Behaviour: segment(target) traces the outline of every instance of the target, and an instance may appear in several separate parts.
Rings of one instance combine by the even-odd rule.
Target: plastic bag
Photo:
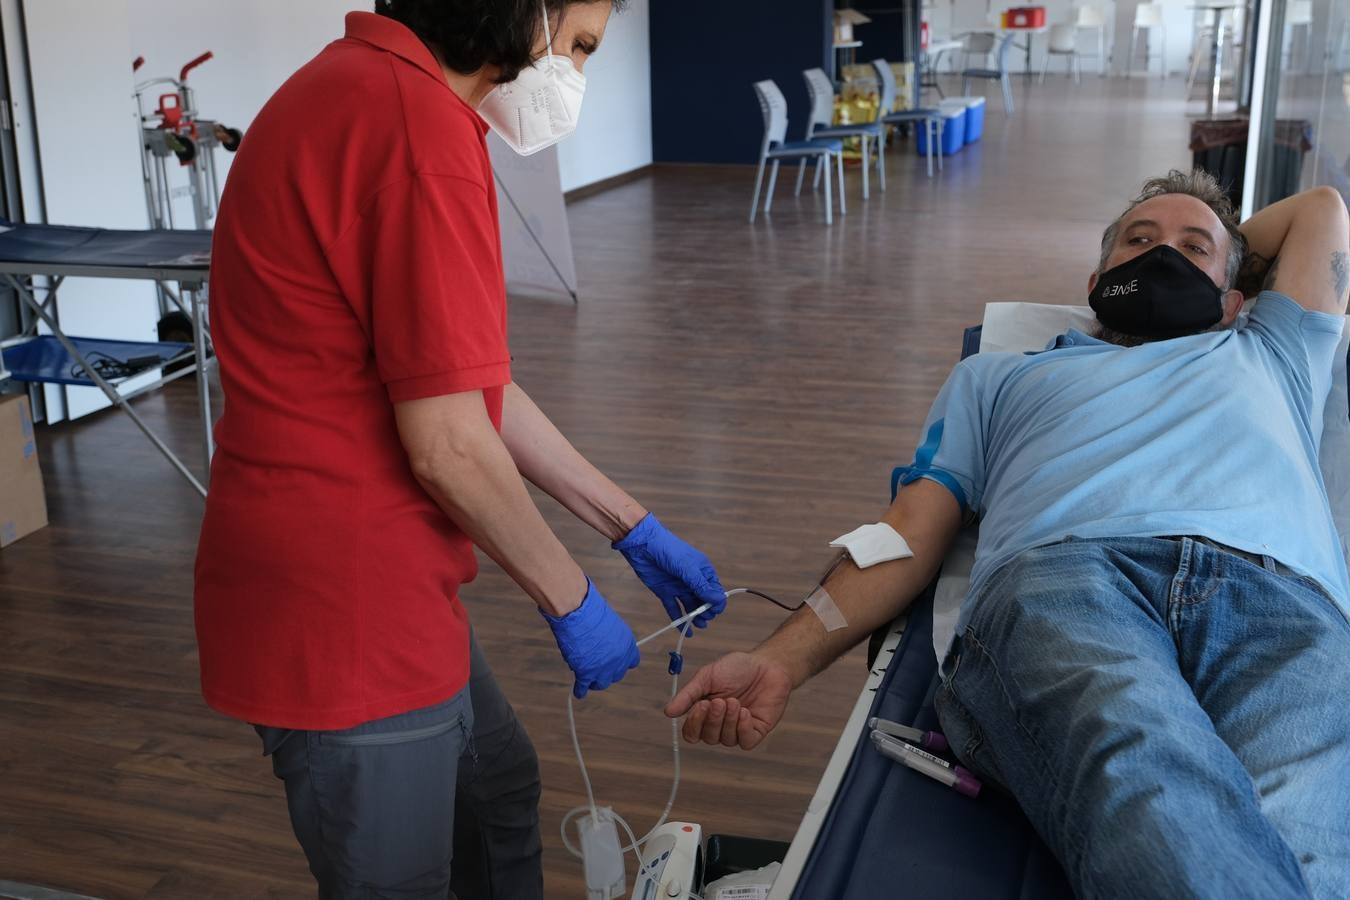
[[[704,889],[704,900],[766,900],[781,868],[781,864],[776,861],[762,868],[728,875],[709,884]]]

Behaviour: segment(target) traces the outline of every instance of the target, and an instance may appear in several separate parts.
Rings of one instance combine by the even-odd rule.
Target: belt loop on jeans
[[[1174,578],[1179,580],[1188,576],[1191,567],[1195,544],[1195,540],[1188,536],[1180,536],[1174,539],[1179,542],[1179,556],[1177,569]]]
[[[1259,554],[1246,551],[1205,538],[1194,538],[1200,542],[1211,546],[1220,551],[1243,559],[1256,565],[1273,574],[1283,577],[1293,575],[1293,571],[1275,558],[1267,554]]]

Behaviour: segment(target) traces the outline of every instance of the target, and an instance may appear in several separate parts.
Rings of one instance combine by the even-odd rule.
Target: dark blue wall
[[[871,3],[861,0],[852,5],[871,18],[871,22],[855,26],[854,31],[856,37],[864,43],[857,51],[859,61],[883,58],[893,62],[901,62],[910,60],[910,51],[905,41],[907,18],[904,6],[890,1],[882,9],[880,3]]]
[[[789,140],[803,137],[809,105],[802,70],[818,66],[829,70],[832,41],[833,0],[652,0],[650,11],[653,154],[654,162],[756,163],[763,137],[762,115],[752,87],[755,80],[774,79],[788,100]]]

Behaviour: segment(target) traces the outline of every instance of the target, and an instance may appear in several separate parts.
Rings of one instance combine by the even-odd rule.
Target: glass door
[[[1350,203],[1350,0],[1271,0],[1263,71],[1256,73],[1264,80],[1255,146],[1249,144],[1248,153],[1256,152],[1255,189],[1250,200],[1250,212],[1302,190],[1321,185],[1334,186]]]

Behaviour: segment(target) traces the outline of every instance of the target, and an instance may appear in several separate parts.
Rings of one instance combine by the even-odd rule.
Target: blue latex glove
[[[577,699],[584,698],[589,690],[602,690],[621,680],[628,671],[640,663],[640,655],[633,632],[621,616],[614,612],[592,582],[587,579],[587,593],[580,607],[561,618],[556,618],[540,610],[550,627],[562,655],[575,677],[573,693]]]
[[[706,603],[712,607],[692,621],[701,629],[726,608],[726,594],[708,557],[667,529],[649,512],[626,537],[611,546],[620,551],[643,583],[660,599],[672,622]]]

